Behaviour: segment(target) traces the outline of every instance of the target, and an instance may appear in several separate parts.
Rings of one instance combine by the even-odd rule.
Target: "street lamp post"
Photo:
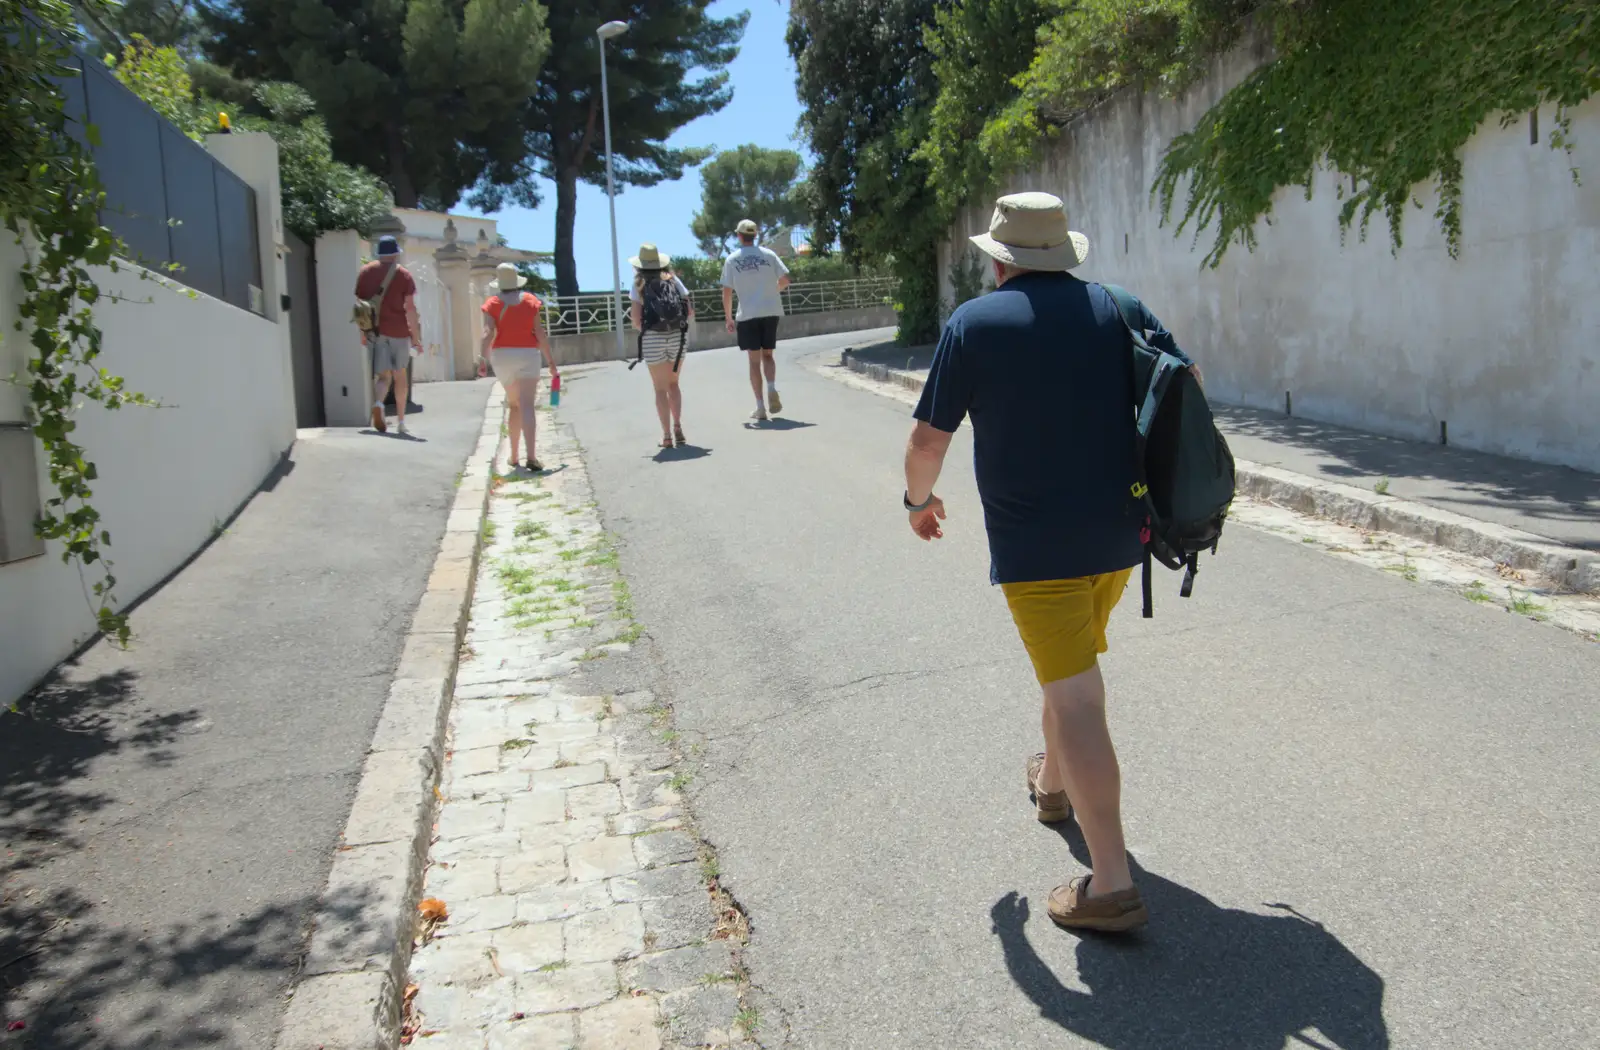
[[[604,126],[606,158],[606,182],[609,205],[614,286],[612,309],[619,361],[627,356],[620,308],[621,298],[620,265],[615,208],[615,193],[613,177],[612,146],[608,83],[605,56],[605,42],[627,31],[628,23],[621,21],[610,21],[599,27],[596,32],[599,39],[602,86],[602,103]]]

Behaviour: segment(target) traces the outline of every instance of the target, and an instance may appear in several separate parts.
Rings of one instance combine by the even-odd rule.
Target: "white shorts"
[[[542,363],[542,353],[538,348],[516,347],[498,347],[491,350],[491,362],[497,379],[504,385],[523,380],[538,380]]]

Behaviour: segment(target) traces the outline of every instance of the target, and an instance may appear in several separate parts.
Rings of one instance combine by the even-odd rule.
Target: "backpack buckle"
[[[1137,482],[1132,485],[1130,490],[1133,496],[1141,499],[1148,493],[1148,486],[1142,482]]]

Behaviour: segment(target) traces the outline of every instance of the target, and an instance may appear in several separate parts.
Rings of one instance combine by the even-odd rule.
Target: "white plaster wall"
[[[162,409],[125,408],[111,413],[92,405],[81,410],[76,434],[99,469],[93,499],[113,540],[109,552],[118,580],[116,595],[128,604],[182,565],[253,493],[295,439],[295,414],[286,340],[278,324],[199,293],[140,279],[140,271],[125,266],[118,274],[96,270],[102,290],[136,301],[102,301],[95,311],[104,335],[102,366],[126,379],[130,388],[162,401]],[[95,628],[77,569],[61,562],[57,544],[46,555],[0,566],[0,704],[16,698],[85,640]],[[0,250],[0,376],[24,369],[25,338],[11,328],[21,287],[16,273],[21,251],[6,237]],[[3,419],[21,418],[14,391],[0,405]],[[42,500],[50,494],[42,453],[36,444]]]
[[[492,245],[497,237],[497,220],[477,217],[403,208],[394,208],[393,213],[405,227],[407,240],[424,239],[435,242],[425,246],[425,250],[431,251],[443,244],[446,222],[453,219],[457,228],[459,243],[467,247],[474,245],[480,229],[484,232]],[[408,243],[406,247],[409,251],[412,246]]]
[[[316,244],[316,293],[318,298],[324,394],[325,416],[328,427],[369,425],[372,400],[372,381],[368,352],[362,345],[352,317],[356,277],[365,257],[365,244],[356,231],[334,231],[319,235]]]
[[[1234,245],[1215,272],[1200,265],[1210,238],[1159,227],[1159,206],[1149,192],[1165,146],[1263,60],[1259,46],[1250,44],[1219,60],[1207,81],[1179,101],[1130,94],[1117,98],[1066,130],[1034,168],[1008,181],[1002,192],[1040,188],[1064,197],[1075,227],[1090,235],[1093,248],[1079,276],[1122,283],[1139,294],[1204,366],[1214,398],[1282,410],[1285,391],[1292,391],[1295,414],[1410,438],[1438,440],[1440,420],[1447,420],[1451,444],[1600,471],[1600,298],[1592,290],[1600,262],[1600,99],[1573,112],[1574,156],[1547,147],[1553,110],[1540,114],[1541,144],[1531,145],[1526,115],[1505,129],[1492,117],[1464,149],[1464,234],[1460,259],[1450,260],[1433,214],[1436,199],[1426,187],[1417,191],[1423,207],[1407,212],[1404,249],[1391,255],[1387,223],[1375,218],[1365,244],[1354,231],[1341,245],[1334,178],[1324,174],[1309,203],[1298,188],[1279,191],[1270,226],[1258,225],[1255,252]],[[940,253],[941,285],[949,297],[949,265],[968,235],[987,230],[991,201],[968,208]],[[1580,186],[1571,177],[1574,164],[1585,178]]]

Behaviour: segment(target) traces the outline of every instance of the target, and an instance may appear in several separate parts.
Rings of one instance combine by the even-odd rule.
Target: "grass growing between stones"
[[[549,538],[549,528],[544,523],[527,520],[521,520],[514,526],[514,536],[520,539],[539,540]]]

